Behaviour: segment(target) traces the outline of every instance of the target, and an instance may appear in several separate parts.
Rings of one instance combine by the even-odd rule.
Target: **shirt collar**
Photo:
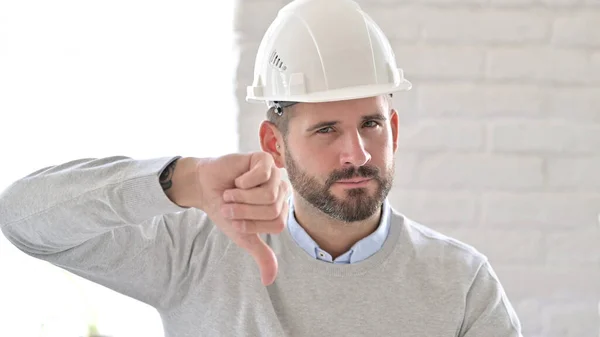
[[[366,259],[381,249],[388,235],[390,226],[390,208],[388,200],[385,199],[382,206],[382,213],[379,225],[375,231],[366,237],[360,240],[356,243],[346,252],[333,260],[330,254],[322,250],[318,245],[300,225],[295,217],[293,199],[291,196],[288,201],[289,205],[288,223],[287,228],[295,242],[313,258],[333,263],[339,263],[346,264],[359,262]]]

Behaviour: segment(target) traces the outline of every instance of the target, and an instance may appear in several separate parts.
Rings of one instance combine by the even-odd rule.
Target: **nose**
[[[340,140],[343,142],[342,149],[340,156],[340,161],[343,166],[354,166],[359,167],[364,165],[371,160],[371,155],[366,151],[363,140],[359,132],[358,131],[353,133],[349,132]]]

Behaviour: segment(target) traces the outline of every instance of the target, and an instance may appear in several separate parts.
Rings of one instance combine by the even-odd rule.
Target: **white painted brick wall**
[[[494,48],[488,51],[486,77],[491,80],[506,80],[540,84],[546,83],[551,84],[579,84],[596,85],[600,84],[600,62],[592,57],[592,53],[588,50],[582,49],[559,49],[553,46],[512,47]]]
[[[591,13],[581,12],[574,12],[556,18],[553,24],[553,28],[552,41],[559,46],[571,46],[594,47],[600,47],[600,30],[597,26],[600,21],[600,13],[596,12]]]
[[[518,10],[501,10],[488,8],[479,10],[467,9],[452,9],[441,11],[433,9],[427,12],[421,17],[422,25],[422,36],[424,40],[430,43],[490,44],[500,42],[524,44],[529,43],[541,42],[548,36],[550,19],[541,12],[526,12]]]
[[[512,155],[490,154],[466,154],[453,151],[447,151],[442,154],[432,154],[422,153],[413,178],[414,184],[424,187],[431,188],[456,189],[467,189],[475,191],[480,191],[488,189],[513,190],[526,190],[543,187],[543,178],[542,174],[543,162],[541,158]]]
[[[421,189],[417,189],[406,187],[396,187],[394,191],[390,194],[390,202],[394,205],[402,205],[401,213],[404,209],[411,213],[411,217],[418,218],[420,222],[432,226],[453,228],[476,227],[478,222],[479,199],[477,194],[467,191],[444,191]],[[437,212],[431,212],[432,209]]]
[[[480,47],[456,45],[424,45],[420,44],[410,45],[397,43],[394,47],[400,67],[405,69],[405,75],[412,74],[412,79],[447,80],[472,80],[483,79],[485,70],[485,49]]]
[[[578,123],[536,121],[512,121],[506,122],[496,121],[490,128],[490,144],[492,151],[501,152],[544,154],[548,153],[561,154],[585,154],[592,155],[600,150],[600,124],[593,125]]]
[[[574,157],[564,158],[549,158],[547,161],[547,182],[549,187],[561,187],[569,189],[596,190],[600,189],[600,173],[597,171],[600,166],[600,157],[591,157],[573,158]]]
[[[537,192],[517,192],[487,191],[482,198],[482,225],[492,228],[533,228],[553,230],[567,230],[571,232],[577,229],[593,229],[598,227],[598,208],[600,204],[600,195],[597,191],[591,192],[549,192],[553,188],[548,187]],[[588,252],[592,254],[599,254],[598,250]]]
[[[425,151],[432,151],[436,152],[453,150],[460,151],[482,151],[485,145],[485,127],[480,123],[468,121],[446,121],[442,123],[439,119],[422,120],[418,125],[410,129],[401,129],[399,133],[399,148],[403,150]]]
[[[400,151],[396,159],[397,173],[390,201],[397,209],[416,220],[472,245],[489,256],[523,323],[525,335],[535,337],[594,337],[599,335],[600,267],[600,0],[358,0],[364,9],[378,22],[391,41],[399,63],[415,86],[412,91],[393,99],[401,117]],[[262,35],[278,11],[287,1],[246,0],[238,3],[236,27],[240,52],[237,95],[240,106],[239,130],[241,151],[259,150],[257,128],[264,116],[265,106],[247,104],[244,99],[246,85],[251,82],[255,52]]]

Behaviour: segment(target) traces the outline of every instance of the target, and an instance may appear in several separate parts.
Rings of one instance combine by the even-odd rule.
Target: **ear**
[[[272,155],[275,163],[278,168],[284,168],[285,161],[283,148],[283,138],[280,132],[274,124],[266,120],[261,123],[259,130],[259,138],[262,151],[266,152]]]
[[[393,151],[395,154],[398,148],[399,126],[399,119],[398,114],[396,110],[392,108],[390,112],[390,120],[392,135],[393,147]]]

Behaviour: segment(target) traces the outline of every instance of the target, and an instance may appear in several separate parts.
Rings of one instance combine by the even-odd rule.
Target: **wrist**
[[[196,194],[199,192],[198,179],[198,160],[195,158],[188,157],[184,158],[179,158],[170,163],[163,171],[160,176],[160,184],[168,198],[174,203],[181,207],[187,208],[192,207],[198,207],[197,203],[193,200],[200,196]]]

